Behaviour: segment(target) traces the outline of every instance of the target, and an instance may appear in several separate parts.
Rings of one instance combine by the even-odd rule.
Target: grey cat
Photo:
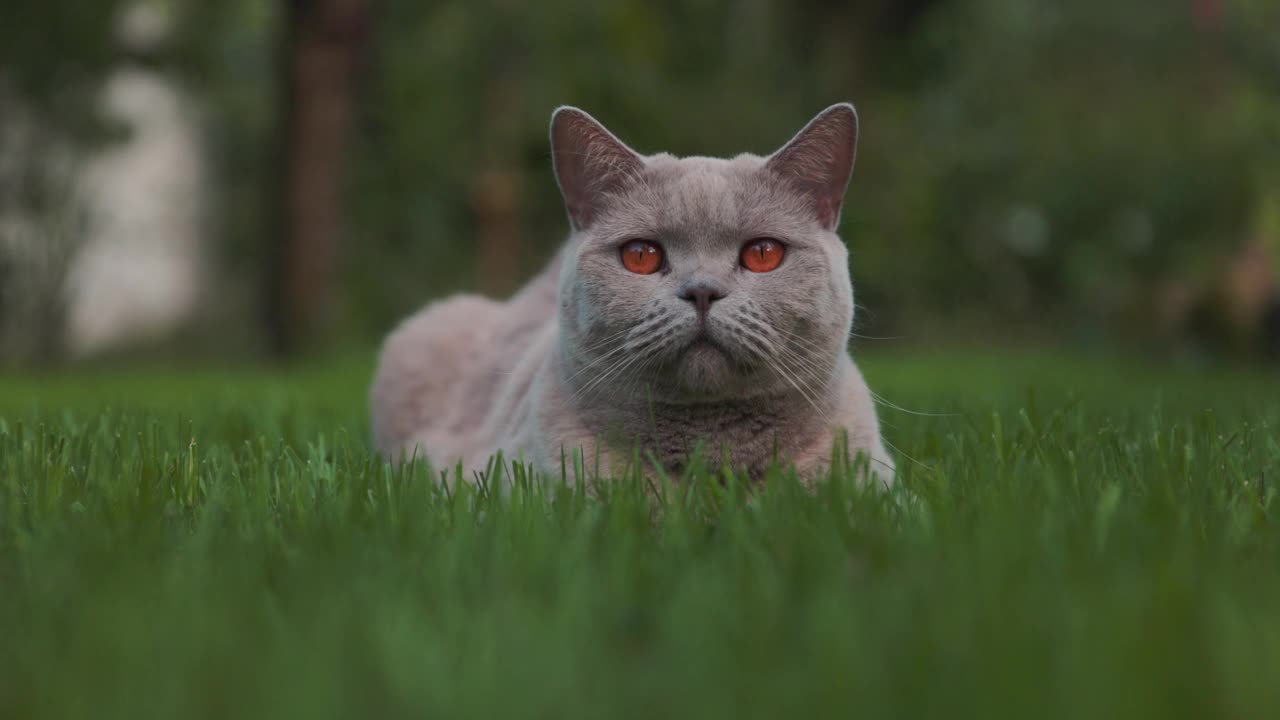
[[[637,154],[582,110],[562,106],[551,118],[553,164],[572,228],[568,242],[538,276],[506,303],[466,294],[431,304],[396,328],[383,347],[371,392],[373,443],[385,457],[426,456],[442,469],[461,461],[468,470],[481,469],[498,450],[557,475],[564,456],[580,452],[586,466],[608,477],[621,473],[636,454],[674,474],[684,469],[697,446],[714,464],[726,458],[734,468],[759,478],[772,462],[793,463],[803,478],[821,478],[837,441],[868,455],[870,470],[885,484],[893,481],[894,463],[884,446],[871,393],[846,350],[855,311],[845,246],[835,232],[855,157],[858,123],[853,106],[838,103],[819,114],[782,148],[766,158],[744,153],[731,159]]]

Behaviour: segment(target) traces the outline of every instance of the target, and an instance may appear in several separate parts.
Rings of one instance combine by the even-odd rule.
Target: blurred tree
[[[863,121],[858,166],[843,218],[860,303],[873,307],[879,322],[931,342],[950,332],[1065,337],[1150,335],[1160,298],[1203,294],[1249,236],[1280,175],[1280,49],[1275,40],[1280,5],[1270,0],[1077,0],[874,0],[852,4],[828,0],[547,0],[534,4],[500,0],[282,0],[155,0],[179,7],[185,33],[174,45],[189,86],[200,92],[217,182],[213,228],[226,266],[218,338],[231,336],[269,308],[268,334],[277,350],[295,349],[328,328],[365,341],[382,335],[391,323],[425,301],[464,287],[502,294],[536,271],[568,230],[547,159],[546,122],[556,104],[584,106],[643,152],[719,154],[770,152],[819,108],[842,98],[856,101]],[[0,89],[70,126],[88,116],[61,98],[61,88],[89,87],[107,46],[104,4],[6,2],[0,24]],[[27,26],[78,38],[58,43],[61,56]]]
[[[1256,100],[1275,105],[1247,91],[1238,69],[1224,62],[1216,39],[1203,34],[1201,23],[1213,17],[1213,4],[1087,0],[1067,5],[1042,1],[977,0],[951,5],[933,16],[925,34],[945,63],[926,91],[903,99],[913,107],[911,125],[926,161],[891,173],[917,184],[926,222],[895,212],[889,198],[877,201],[881,228],[899,228],[910,262],[897,265],[911,286],[929,289],[905,301],[928,314],[943,306],[979,309],[1003,326],[1031,328],[1055,318],[1053,333],[1106,329],[1136,336],[1149,330],[1153,290],[1168,279],[1202,274],[1232,250],[1246,230],[1254,199],[1252,174],[1264,138],[1260,118],[1247,110]]]
[[[75,162],[83,149],[110,139],[112,130],[94,110],[100,84],[119,48],[115,31],[121,0],[104,0],[87,4],[76,0],[8,0],[0,5],[0,361],[51,361],[61,352],[63,306],[61,296],[67,268],[84,231],[74,200]]]
[[[58,129],[84,137],[99,129],[92,108],[98,84],[117,48],[114,23],[125,0],[103,0],[87,3],[70,0],[8,0],[0,6],[0,94],[0,124],[7,124],[16,111],[40,116],[42,126],[49,130]]]
[[[339,243],[345,223],[345,194],[344,171],[354,107],[358,66],[369,34],[370,0],[285,0],[282,31],[279,148],[281,156],[276,255],[270,267],[268,323],[273,349],[282,354],[294,352],[325,329],[334,298]]]

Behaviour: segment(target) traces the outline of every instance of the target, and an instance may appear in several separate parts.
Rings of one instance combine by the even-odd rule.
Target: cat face
[[[814,403],[822,400],[847,340],[854,314],[845,246],[834,233],[854,157],[858,121],[851,105],[836,105],[819,115],[782,149],[767,158],[746,154],[730,159],[637,155],[584,112],[564,107],[552,117],[552,142],[556,171],[574,232],[560,280],[561,352],[567,380],[574,396],[624,400],[639,397],[679,403],[793,391]]]

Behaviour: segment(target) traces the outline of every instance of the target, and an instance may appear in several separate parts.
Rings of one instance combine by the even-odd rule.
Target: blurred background
[[[903,337],[899,345],[961,344],[1139,348],[1166,356],[1274,362],[1280,353],[1280,4],[1273,0],[786,0],[540,0],[92,0],[5,0],[0,11],[0,366],[18,367],[115,358],[237,360],[296,357],[339,347],[371,347],[399,319],[430,299],[467,288],[505,295],[538,270],[568,231],[546,147],[548,115],[559,103],[583,106],[641,152],[703,154],[768,153],[828,104],[851,99],[863,120],[858,163],[843,219],[865,335]]]

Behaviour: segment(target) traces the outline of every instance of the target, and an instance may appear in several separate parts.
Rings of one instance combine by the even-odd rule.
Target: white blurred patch
[[[100,100],[102,113],[128,130],[128,136],[87,159],[77,191],[86,211],[88,234],[84,245],[72,262],[67,279],[67,344],[72,353],[83,355],[142,340],[158,339],[172,332],[189,319],[197,307],[202,285],[201,264],[200,203],[204,190],[199,137],[180,90],[160,73],[140,67],[123,67],[110,74]],[[152,42],[164,30],[161,21],[143,13],[124,16],[124,33]]]

